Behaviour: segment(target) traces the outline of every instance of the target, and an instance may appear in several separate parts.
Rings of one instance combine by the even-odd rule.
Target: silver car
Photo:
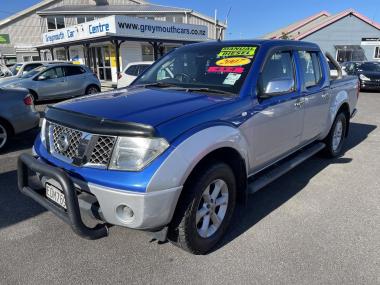
[[[34,109],[33,98],[31,94],[27,90],[23,89],[4,89],[0,88],[0,151],[5,147],[10,137],[20,133],[34,128],[38,126],[40,117],[38,112]]]
[[[10,79],[4,79],[0,81],[0,87],[11,88],[27,88],[34,98],[35,101],[39,101],[74,97],[89,94],[100,92],[101,88],[100,82],[96,75],[87,67],[83,65],[63,64],[50,64],[38,67],[23,75]]]

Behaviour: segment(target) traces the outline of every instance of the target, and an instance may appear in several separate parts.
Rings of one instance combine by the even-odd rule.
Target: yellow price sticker
[[[219,52],[218,57],[223,57],[242,56],[254,56],[256,51],[256,47],[225,47]]]
[[[247,65],[252,62],[251,61],[251,60],[247,58],[239,57],[234,57],[232,58],[227,58],[219,60],[216,63],[217,66],[230,67],[242,66]]]

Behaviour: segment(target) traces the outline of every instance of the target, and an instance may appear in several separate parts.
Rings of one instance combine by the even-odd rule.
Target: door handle
[[[303,98],[301,98],[297,100],[294,104],[295,107],[298,108],[302,107],[304,105],[305,101],[305,99]]]

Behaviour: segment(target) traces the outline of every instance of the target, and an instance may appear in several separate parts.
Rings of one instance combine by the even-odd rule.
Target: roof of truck
[[[223,45],[221,46],[229,45],[233,46],[234,45],[253,45],[274,47],[277,46],[288,46],[301,47],[320,48],[317,44],[309,42],[303,41],[286,40],[276,39],[254,39],[250,40],[239,40],[217,41],[212,41],[192,44],[188,46],[205,45],[212,45],[210,46],[219,45]]]

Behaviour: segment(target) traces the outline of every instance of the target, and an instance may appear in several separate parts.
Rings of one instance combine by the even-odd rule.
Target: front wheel
[[[346,132],[348,123],[349,123],[344,113],[339,113],[335,119],[335,120],[329,134],[325,140],[326,145],[325,154],[329,157],[333,158],[338,156],[342,154],[343,147],[346,136]]]
[[[224,163],[215,163],[197,172],[191,181],[184,187],[183,192],[169,229],[168,239],[174,244],[191,253],[198,254],[204,254],[208,252],[218,243],[225,233],[230,223],[235,208],[236,200],[236,183],[234,174],[230,167]]]
[[[5,148],[6,145],[8,141],[9,135],[9,134],[6,127],[3,123],[0,122],[0,151]]]
[[[88,95],[95,94],[100,92],[99,88],[96,86],[92,85],[88,87],[87,86],[86,93],[84,94]]]

